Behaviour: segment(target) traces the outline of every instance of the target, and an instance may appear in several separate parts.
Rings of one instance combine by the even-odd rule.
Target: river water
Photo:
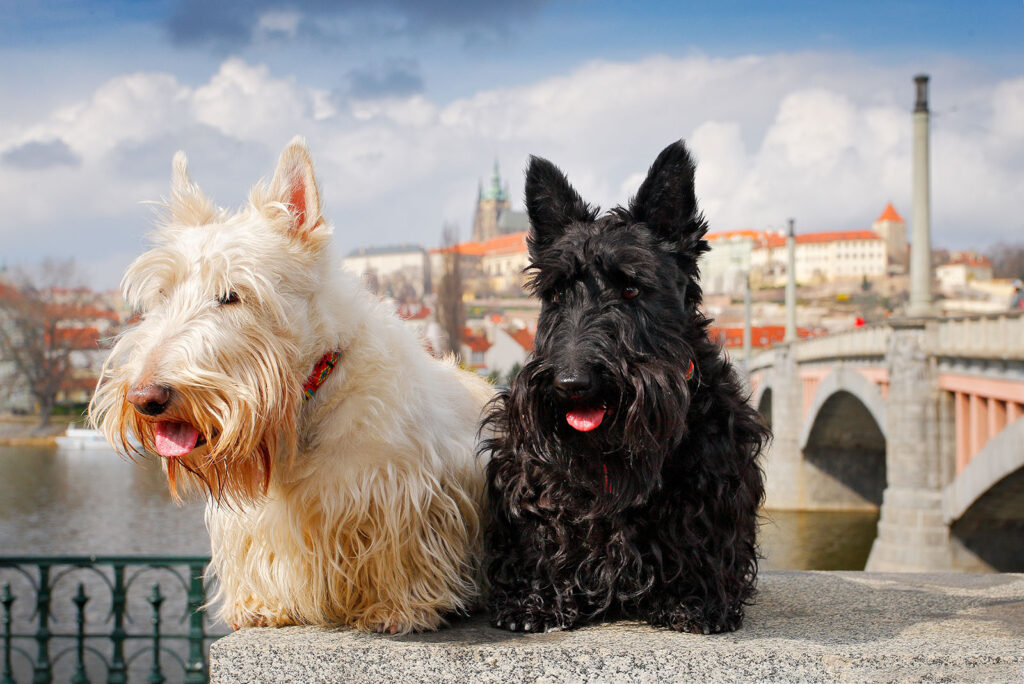
[[[179,507],[170,499],[162,471],[153,459],[130,463],[109,450],[66,452],[51,448],[0,447],[0,555],[40,555],[209,554],[209,544],[202,517],[202,503],[192,502]],[[760,540],[764,569],[862,570],[875,535],[877,515],[868,513],[804,513],[765,511]]]

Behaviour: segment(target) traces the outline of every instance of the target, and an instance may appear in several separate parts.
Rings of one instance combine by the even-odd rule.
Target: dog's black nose
[[[166,386],[150,384],[142,387],[134,386],[127,392],[127,399],[139,412],[152,416],[159,415],[165,411],[170,401],[171,388]]]
[[[554,388],[562,395],[569,398],[582,397],[590,393],[595,388],[595,380],[591,373],[585,370],[575,370],[573,371],[561,371],[557,373],[554,379]]]

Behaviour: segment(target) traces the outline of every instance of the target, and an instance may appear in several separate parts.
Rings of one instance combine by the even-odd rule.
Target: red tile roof
[[[511,328],[507,328],[506,331],[523,349],[529,352],[533,351],[534,345],[534,334],[525,328],[519,328],[515,329]]]
[[[486,254],[499,254],[525,252],[527,248],[526,243],[527,231],[523,231],[496,236],[483,242],[473,241],[462,242],[450,247],[444,247],[431,249],[430,253],[442,253],[450,251],[456,251],[461,254],[479,256]]]
[[[751,333],[751,343],[753,348],[759,348],[770,347],[774,344],[783,341],[785,336],[785,327],[777,325],[752,326]],[[710,338],[726,347],[743,347],[743,327],[722,328],[713,326],[709,328]],[[807,338],[817,336],[814,330],[803,328],[797,328],[798,338]]]
[[[706,236],[706,240],[713,242],[719,240],[739,238],[749,238],[755,240],[761,239],[764,234],[763,232],[749,229],[737,230],[711,233]]]
[[[463,332],[463,342],[470,350],[475,352],[480,351],[480,352],[487,351],[492,345],[487,339],[485,335],[474,333],[470,328],[465,328]]]
[[[57,340],[61,348],[78,350],[93,349],[98,348],[99,333],[97,329],[93,327],[88,327],[84,328],[60,328],[56,329],[55,334]]]
[[[891,202],[888,203],[883,212],[875,221],[878,221],[906,222],[895,210]]]
[[[982,267],[991,267],[991,260],[984,256],[976,255],[977,256],[965,255],[961,255],[950,259],[945,265],[960,265]]]
[[[879,241],[883,239],[872,230],[855,230],[853,231],[838,231],[796,234],[795,238],[797,244],[825,243],[848,241]],[[786,236],[776,233],[765,233],[759,246],[773,248],[785,246]]]
[[[403,304],[397,308],[397,315],[404,320],[419,320],[426,319],[431,313],[431,309],[426,306],[421,306],[417,307],[406,304]]]
[[[494,237],[482,243],[483,253],[488,254],[517,253],[527,251],[526,238],[529,232],[523,231],[524,232],[511,233]]]

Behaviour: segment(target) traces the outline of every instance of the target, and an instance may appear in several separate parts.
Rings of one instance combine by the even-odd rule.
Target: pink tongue
[[[590,431],[598,427],[601,423],[605,414],[605,407],[601,407],[589,408],[579,407],[567,412],[566,419],[570,426],[579,431],[584,432]]]
[[[158,422],[154,428],[155,445],[157,452],[162,456],[168,458],[177,458],[185,455],[194,449],[199,437],[198,431],[188,423],[172,422]]]

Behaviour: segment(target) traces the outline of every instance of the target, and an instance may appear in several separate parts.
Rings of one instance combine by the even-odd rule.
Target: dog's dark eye
[[[637,297],[640,293],[639,287],[632,286],[628,286],[622,289],[622,296],[626,299],[633,299]]]
[[[218,303],[221,305],[226,305],[235,304],[241,301],[237,293],[233,291],[229,291],[226,295],[221,295],[218,299]]]
[[[555,292],[551,294],[550,299],[552,303],[559,304],[561,301],[561,294],[557,292]]]

